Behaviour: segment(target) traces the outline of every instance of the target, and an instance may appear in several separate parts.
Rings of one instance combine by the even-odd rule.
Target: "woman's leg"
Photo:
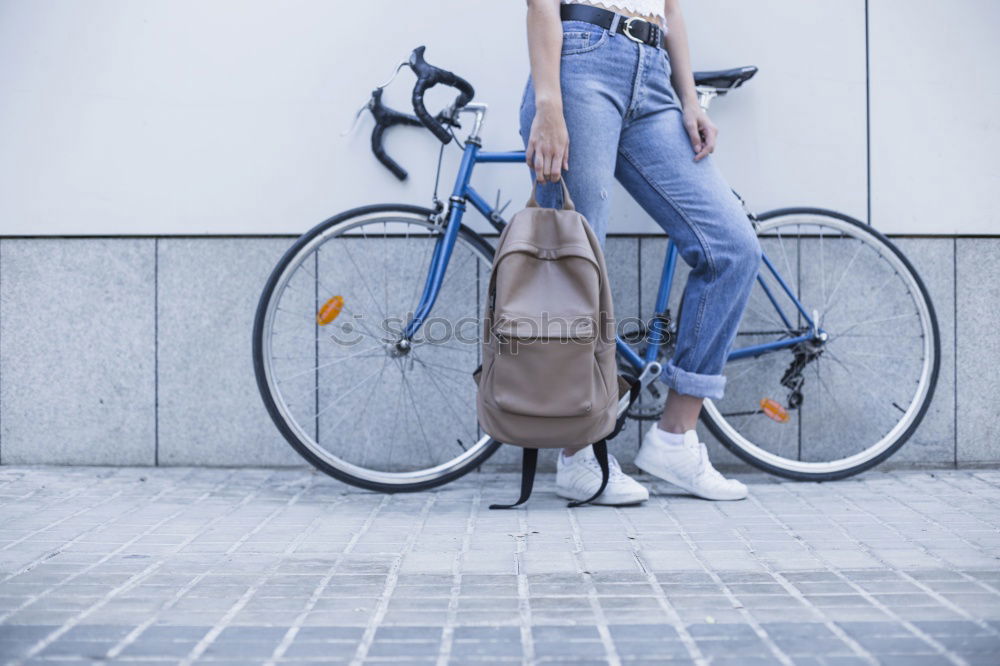
[[[671,387],[658,425],[662,431],[679,434],[695,428],[704,398],[697,396],[679,393]]]
[[[682,258],[692,269],[686,286],[675,352],[664,368],[664,380],[671,389],[660,428],[676,433],[694,428],[703,397],[722,398],[725,386],[724,366],[760,264],[761,249],[751,223],[710,155],[694,163],[694,152],[682,122],[682,112],[669,81],[670,69],[666,50],[637,44],[640,62],[636,93],[625,113],[615,175],[625,188],[672,238]]]
[[[634,461],[639,468],[703,498],[713,500],[739,500],[747,497],[748,488],[737,480],[724,478],[710,463],[704,443],[700,441],[694,426],[704,398],[722,398],[726,380],[723,370],[759,266],[761,251],[753,226],[709,155],[697,162],[682,120],[682,112],[669,82],[670,68],[666,51],[642,44],[637,46],[640,64],[635,93],[625,114],[615,176],[647,212],[668,232],[691,271],[685,289],[674,356],[664,366],[663,378],[670,390],[661,421],[647,432]]]

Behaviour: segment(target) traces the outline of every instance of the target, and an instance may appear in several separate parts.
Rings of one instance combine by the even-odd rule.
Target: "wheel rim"
[[[377,297],[370,284],[362,290],[368,295],[368,304],[378,310],[379,301],[385,302],[387,310],[391,300],[409,300],[404,294],[418,293],[423,283],[423,276],[417,276],[420,266],[426,267],[434,241],[443,231],[420,214],[400,212],[378,212],[359,216],[331,226],[315,236],[299,249],[278,275],[265,309],[261,337],[261,365],[267,392],[277,415],[298,442],[311,456],[345,474],[365,482],[389,486],[404,486],[434,481],[463,468],[483,453],[492,443],[491,438],[470,426],[463,433],[467,438],[458,437],[460,453],[426,466],[410,465],[414,469],[381,469],[364,464],[372,460],[356,460],[358,452],[381,463],[385,452],[374,446],[385,444],[386,440],[373,440],[370,430],[367,436],[368,448],[363,451],[359,448],[347,455],[342,451],[331,450],[336,430],[330,431],[330,424],[324,424],[325,415],[333,409],[323,399],[322,375],[361,365],[374,359],[379,364],[371,367],[365,378],[375,377],[374,386],[380,384],[391,364],[400,372],[398,357],[391,360],[387,345],[371,340],[354,350],[337,358],[326,359],[321,350],[321,336],[326,332],[314,321],[308,323],[316,329],[312,361],[315,367],[307,368],[318,376],[314,392],[316,408],[311,420],[302,418],[302,409],[296,407],[290,391],[280,386],[285,380],[302,377],[308,382],[308,375],[300,370],[295,375],[284,376],[277,351],[288,349],[290,342],[276,340],[275,325],[289,316],[281,304],[292,283],[303,275],[315,285],[310,317],[315,320],[316,309],[339,291],[346,291],[349,287],[331,288],[324,269],[338,270],[328,252],[330,240],[346,243],[369,242],[380,240],[368,231],[377,227],[382,230],[382,241],[395,241],[393,251],[409,252],[409,244],[423,245],[409,268],[409,280],[403,289],[393,284],[392,296],[387,285]],[[459,235],[435,310],[439,310],[448,305],[445,301],[457,272],[482,275],[484,266],[487,278],[491,257],[483,250]],[[421,357],[432,353],[428,345],[433,344],[429,338],[412,346],[408,354],[411,365],[426,368],[433,359]],[[355,330],[363,339],[375,331],[357,316],[357,306],[344,302],[342,314],[334,320],[333,325],[346,314],[359,324]],[[474,385],[471,379],[473,367],[452,369],[456,373],[465,371],[469,394],[462,394],[460,384],[453,378],[447,385],[456,388],[456,395],[464,395],[466,408]],[[353,264],[354,268],[372,266],[358,259],[360,246],[341,252],[337,259],[348,259],[342,265]],[[389,266],[387,246],[382,253],[383,263],[374,267],[387,279],[401,270],[397,262]],[[388,430],[405,442],[413,434],[397,427]],[[382,331],[386,330],[388,312],[383,310]],[[379,417],[374,413],[369,421],[373,427],[378,425]],[[473,410],[467,412],[471,424],[475,424],[474,401]],[[388,440],[388,446],[394,447],[400,444],[394,437]],[[308,299],[300,294],[298,305],[305,306]],[[478,358],[478,343],[473,357],[466,349],[465,357]],[[302,326],[298,333],[302,334],[307,326],[296,321],[295,326]],[[295,316],[301,318],[306,307],[301,307]],[[389,464],[393,464],[391,448],[387,455]],[[343,400],[347,391],[342,391],[336,400]],[[438,418],[456,418],[454,412]],[[362,289],[352,286],[355,297]],[[478,305],[472,309],[472,315],[478,315]],[[363,411],[357,415],[361,420],[367,417]],[[415,391],[399,388],[412,396]],[[430,446],[425,430],[424,442]],[[298,402],[303,403],[301,390]],[[406,415],[408,407],[401,405]],[[444,393],[439,383],[437,390]],[[409,408],[420,407],[411,403]],[[335,343],[334,347],[347,347]],[[373,390],[369,386],[363,393]],[[420,420],[419,413],[413,423]]]
[[[739,407],[731,392],[741,390],[740,383],[727,381],[726,396],[719,401],[707,399],[704,404],[706,415],[723,436],[751,459],[769,468],[809,476],[821,476],[847,472],[880,458],[907,434],[923,415],[925,403],[932,388],[937,361],[931,308],[925,300],[919,284],[903,260],[876,236],[845,220],[814,213],[798,213],[779,216],[761,223],[759,234],[762,244],[780,274],[791,282],[790,273],[797,274],[799,286],[802,280],[801,264],[793,270],[790,253],[798,260],[816,259],[816,246],[820,247],[819,260],[824,263],[831,261],[830,255],[824,256],[823,239],[833,240],[831,236],[813,234],[808,240],[810,250],[790,252],[787,245],[773,254],[768,244],[775,246],[789,239],[781,230],[792,226],[833,229],[843,247],[855,253],[854,261],[843,268],[847,271],[858,271],[857,255],[864,252],[874,252],[892,271],[879,289],[895,283],[909,298],[915,321],[910,327],[920,331],[919,341],[909,346],[903,344],[904,335],[896,334],[900,350],[920,351],[919,373],[912,366],[912,357],[907,373],[915,375],[913,390],[905,406],[892,402],[899,415],[880,437],[861,449],[846,455],[822,459],[818,452],[835,450],[837,433],[843,426],[835,422],[829,423],[830,441],[818,448],[811,441],[814,451],[803,460],[802,447],[804,417],[798,420],[798,447],[796,455],[790,455],[784,441],[777,445],[774,439],[765,440],[759,436],[748,436],[746,424],[750,419],[763,418],[773,422],[766,414],[745,414],[753,408],[745,402]],[[838,302],[834,300],[845,282],[855,281],[868,272],[858,270],[859,276],[842,274],[837,288],[820,282],[820,293],[827,292],[821,300],[821,327],[831,334],[823,352],[832,360],[832,367],[858,369],[858,396],[863,394],[874,404],[881,392],[892,391],[894,383],[900,392],[907,386],[899,376],[900,370],[884,364],[886,375],[894,377],[890,382],[882,378],[866,363],[861,362],[869,353],[871,360],[888,359],[890,354],[881,354],[886,345],[871,333],[848,333],[845,326],[838,334],[835,313]],[[857,423],[871,417],[863,411],[853,412],[844,409],[845,404],[860,404],[855,396],[845,396],[841,393],[838,405],[842,418],[857,417],[839,437],[849,440],[851,428],[857,429]],[[867,337],[868,351],[837,349],[838,336],[849,337]],[[809,363],[816,369],[805,368],[805,378],[822,390],[825,379],[819,366],[825,359],[821,356]],[[803,290],[791,284],[807,311],[812,306],[807,291],[817,291],[814,278],[808,278],[811,288]],[[886,315],[887,322],[859,320],[853,331],[866,331],[879,323],[895,325],[904,321],[904,317],[894,321]],[[789,318],[797,312],[783,293],[777,296]],[[754,316],[762,317],[760,300],[755,308],[749,304],[745,321],[753,321]],[[762,274],[776,293],[780,291],[767,268],[761,267]],[[727,375],[736,375],[740,370],[738,361],[727,366]],[[743,371],[752,377],[761,369],[753,370],[752,361]],[[832,402],[837,402],[837,392],[826,385],[826,392],[832,395]],[[792,359],[792,354],[786,351],[774,355]],[[813,431],[822,425],[814,415]],[[757,295],[764,294],[758,284],[753,288]],[[819,267],[822,274],[830,268],[821,263]],[[855,250],[853,240],[861,241]],[[904,360],[892,359],[902,365]],[[773,305],[767,313],[774,313]],[[793,410],[786,410],[791,418]]]

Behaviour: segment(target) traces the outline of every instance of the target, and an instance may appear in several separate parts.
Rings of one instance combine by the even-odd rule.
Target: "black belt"
[[[657,47],[665,45],[662,29],[655,23],[638,18],[620,14],[621,18],[618,23],[616,31],[635,41]],[[616,12],[588,5],[576,3],[560,4],[560,16],[562,20],[577,20],[592,23],[606,29],[610,28]]]

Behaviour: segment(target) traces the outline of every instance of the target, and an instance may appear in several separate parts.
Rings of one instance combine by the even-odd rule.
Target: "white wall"
[[[1000,190],[1000,123],[997,119],[1000,112],[1000,3],[995,0],[965,0],[946,2],[927,0],[872,0],[870,10],[872,110],[872,220],[876,228],[942,234],[965,233],[1000,234],[1000,214],[995,203]]]
[[[484,134],[487,149],[521,149],[515,114],[527,72],[523,1],[435,0],[425,2],[289,0],[0,0],[0,234],[108,234],[299,233],[331,214],[352,206],[384,201],[429,202],[439,144],[427,131],[409,128],[390,129],[385,145],[412,174],[408,183],[399,183],[368,151],[369,115],[349,138],[339,137],[368,95],[416,45],[427,44],[427,60],[467,77],[491,108]],[[868,219],[865,0],[698,0],[685,3],[696,69],[755,64],[762,70],[746,87],[715,103],[712,114],[721,130],[717,159],[731,182],[757,209],[804,204],[827,206]],[[907,233],[996,233],[998,215],[989,195],[997,189],[1000,80],[991,69],[1000,59],[1000,4],[992,0],[870,0],[872,222],[883,231]],[[473,183],[491,201],[498,187],[519,206],[527,196],[527,169],[519,165],[482,165]],[[653,232],[659,230],[619,187],[612,232]],[[413,76],[406,69],[386,92],[386,103],[406,110]],[[447,194],[459,151],[449,145],[442,189]],[[428,94],[430,109],[443,106],[451,93],[437,89]],[[472,211],[473,226],[486,226]]]

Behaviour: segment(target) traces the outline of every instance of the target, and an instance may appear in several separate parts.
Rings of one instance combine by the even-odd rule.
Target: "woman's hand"
[[[537,102],[526,151],[526,163],[534,169],[537,183],[558,182],[563,169],[568,170],[569,137],[561,106],[549,105],[542,102]]]
[[[705,111],[697,103],[685,106],[683,113],[683,122],[688,134],[693,148],[695,152],[694,161],[698,161],[714,151],[718,130]]]

